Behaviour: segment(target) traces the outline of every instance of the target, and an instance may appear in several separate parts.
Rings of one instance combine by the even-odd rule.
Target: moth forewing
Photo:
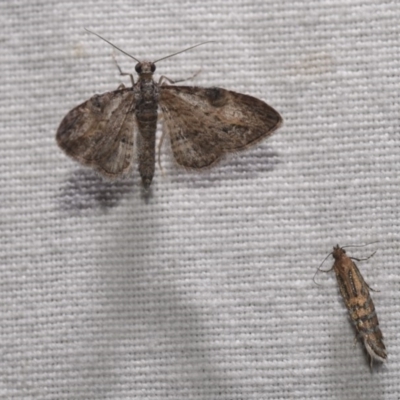
[[[159,105],[163,113],[165,132],[169,134],[173,154],[178,164],[191,169],[198,169],[211,166],[222,158],[225,153],[238,151],[254,144],[272,134],[282,123],[282,119],[278,112],[264,102],[253,97],[219,88],[204,88],[158,84],[153,79],[153,74],[156,68],[154,62],[143,61],[136,64],[135,69],[139,76],[137,82],[130,88],[125,88],[95,96],[73,109],[65,116],[58,129],[56,137],[59,145],[67,154],[84,165],[92,166],[103,175],[110,178],[117,178],[130,170],[133,159],[133,128],[137,126],[136,148],[140,174],[143,186],[148,189],[154,176],[157,120],[157,112]]]
[[[369,288],[355,263],[351,258],[347,256],[345,250],[337,245],[333,250],[332,255],[335,261],[332,268],[335,272],[340,292],[355,328],[359,338],[361,339],[371,359],[371,369],[373,361],[385,362],[387,358],[387,354],[385,346],[383,342],[383,336],[379,327],[379,323],[374,304],[370,295]]]
[[[133,135],[132,126],[134,122],[134,115],[131,111],[135,104],[132,89],[122,89],[94,96],[80,105],[71,110],[63,119],[58,129],[56,136],[57,143],[68,155],[85,165],[92,166],[103,175],[109,178],[115,178],[129,171],[131,167],[133,155]]]
[[[246,148],[271,135],[282,123],[282,118],[274,109],[265,103],[253,97],[220,88],[208,88],[177,86],[162,86],[160,94],[160,104],[163,114],[165,128],[169,135],[174,156],[178,164],[190,169],[199,169],[211,166],[220,160],[225,153],[239,151]]]

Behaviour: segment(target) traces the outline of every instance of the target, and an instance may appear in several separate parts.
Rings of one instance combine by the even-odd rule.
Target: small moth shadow
[[[72,173],[68,179],[64,182],[64,185],[61,189],[61,201],[62,207],[66,210],[70,210],[79,211],[87,209],[101,208],[105,209],[112,208],[118,205],[118,204],[125,194],[133,191],[134,182],[131,176],[124,179],[120,179],[115,181],[107,181],[94,171],[87,169],[78,169]]]
[[[193,170],[183,171],[179,166],[175,167],[171,167],[170,171],[171,181],[176,182],[186,182],[195,187],[199,186],[204,187],[210,187],[228,180],[233,181],[241,179],[251,180],[258,176],[263,175],[273,170],[275,166],[280,162],[280,157],[278,153],[270,148],[256,148],[248,151],[228,154],[219,162],[211,167],[200,170]]]

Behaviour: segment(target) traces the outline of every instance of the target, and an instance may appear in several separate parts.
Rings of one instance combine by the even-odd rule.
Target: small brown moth
[[[332,255],[335,261],[330,271],[334,269],[340,291],[351,318],[353,322],[359,338],[363,341],[366,350],[370,357],[372,369],[373,360],[381,362],[385,362],[387,358],[387,354],[375,309],[374,304],[370,296],[369,290],[370,288],[363,278],[358,268],[351,258],[347,256],[344,249],[337,245],[333,250]]]
[[[200,169],[209,167],[221,159],[225,153],[239,151],[271,135],[282,123],[282,119],[278,112],[262,101],[250,96],[219,88],[206,88],[168,85],[163,83],[163,79],[174,82],[162,76],[157,84],[152,78],[156,68],[155,63],[183,52],[176,53],[153,62],[138,60],[95,33],[94,34],[136,61],[135,69],[139,76],[136,84],[132,75],[124,73],[120,70],[121,75],[130,75],[132,85],[129,89],[122,84],[117,90],[94,96],[69,112],[61,122],[56,135],[57,143],[65,153],[83,164],[91,166],[107,178],[116,178],[127,173],[132,168],[134,141],[133,134],[135,125],[137,131],[136,144],[140,176],[144,187],[148,188],[152,181],[155,168],[155,148],[158,107],[160,106],[164,117],[164,132],[169,134],[174,158],[178,164],[189,169]],[[185,50],[190,50],[198,45]]]

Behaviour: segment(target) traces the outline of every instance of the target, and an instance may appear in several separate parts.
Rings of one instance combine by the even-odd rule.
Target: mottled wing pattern
[[[210,166],[221,158],[227,152],[234,152],[245,148],[272,134],[282,123],[282,119],[278,112],[262,101],[250,96],[219,88],[207,88],[162,85],[160,89],[160,106],[162,110],[164,119],[164,126],[169,135],[174,156],[179,165],[190,168],[202,168]]]
[[[56,138],[59,145],[68,155],[85,165],[90,165],[109,178],[115,178],[128,171],[131,167],[133,155],[133,133],[135,121],[134,111],[135,107],[135,101],[132,89],[123,89],[94,96],[85,102],[73,109],[64,117],[57,131]]]

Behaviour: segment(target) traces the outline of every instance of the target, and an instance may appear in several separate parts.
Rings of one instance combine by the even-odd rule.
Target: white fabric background
[[[0,3],[1,98],[0,197],[1,248],[0,299],[0,398],[5,399],[385,399],[400,399],[400,286],[399,267],[400,205],[399,106],[400,72],[400,4],[396,1],[313,0],[309,1],[266,0],[252,1],[91,1],[19,0]],[[190,173],[176,167],[166,145],[161,156],[165,175],[157,168],[150,199],[143,199],[136,165],[131,177],[111,184],[65,156],[55,143],[54,135],[62,118],[73,107],[97,93],[113,90],[130,80],[120,77],[113,63],[110,46],[84,31],[84,27],[95,30],[139,59],[155,59],[206,40],[217,41],[160,63],[156,74],[180,79],[202,69],[195,85],[218,86],[259,97],[275,107],[284,117],[284,126],[269,139],[244,152],[231,156],[208,172]],[[366,281],[381,292],[372,293],[389,354],[388,364],[371,371],[361,345],[353,345],[354,334],[332,274],[317,275],[321,288],[311,281],[318,266],[335,244],[361,244],[380,240],[378,244],[348,252],[355,257],[365,257],[378,250],[372,259],[358,263]],[[123,70],[134,71],[134,62],[118,53]],[[330,257],[323,268],[333,265]]]

